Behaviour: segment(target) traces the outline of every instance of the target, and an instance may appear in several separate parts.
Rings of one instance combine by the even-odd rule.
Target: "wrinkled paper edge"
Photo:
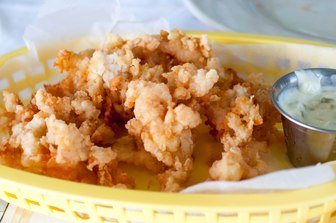
[[[277,171],[266,174],[249,179],[236,182],[230,181],[212,181],[200,183],[189,187],[181,191],[181,193],[243,193],[268,192],[290,190],[302,189],[326,183],[336,179],[336,175],[335,171],[336,167],[336,161],[332,161],[324,164],[319,164],[312,166],[282,170]]]
[[[125,10],[121,10],[120,4],[119,0],[100,0],[96,1],[88,0],[76,0],[72,1],[62,0],[48,0],[41,7],[35,20],[30,24],[26,28],[23,35],[23,39],[29,51],[38,59],[43,58],[44,55],[54,53],[61,49],[70,49],[76,51],[80,51],[93,46],[97,48],[101,48],[110,33],[114,33],[120,35],[133,34],[131,35],[142,34],[152,34],[159,33],[161,29],[169,30],[169,23],[163,18],[158,18],[154,20],[149,20],[145,21],[134,18],[134,16],[125,14]]]

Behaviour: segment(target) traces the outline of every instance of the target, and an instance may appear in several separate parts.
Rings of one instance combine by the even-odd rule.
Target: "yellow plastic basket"
[[[30,210],[43,213],[51,216],[77,222],[87,222],[108,223],[112,222],[127,223],[131,222],[170,223],[174,222],[181,223],[263,223],[267,222],[278,223],[323,223],[336,222],[336,181],[307,189],[266,193],[240,194],[185,194],[116,189],[105,187],[71,182],[38,175],[14,169],[0,165],[0,197],[13,204]],[[32,92],[45,81],[50,79],[50,72],[33,75],[29,69],[29,64],[18,62],[5,72],[0,74],[0,84],[2,89],[9,89],[16,92]],[[319,43],[301,40],[277,37],[272,37],[242,34],[220,33],[208,33],[209,38],[221,43],[301,43],[319,45]],[[26,53],[27,49],[21,49],[0,57],[0,66],[13,59]],[[44,62],[45,69],[49,70],[48,60]],[[197,36],[201,33],[188,32],[193,35]]]

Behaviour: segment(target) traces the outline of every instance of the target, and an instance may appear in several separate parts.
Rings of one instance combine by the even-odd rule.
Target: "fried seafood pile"
[[[110,36],[104,48],[99,50],[91,49],[77,53],[66,50],[61,51],[54,62],[59,71],[68,74],[65,79],[54,85],[45,85],[44,89],[38,90],[28,105],[24,105],[16,95],[7,91],[3,92],[5,108],[1,115],[1,135],[0,162],[6,165],[50,176],[76,181],[123,188],[134,188],[134,180],[119,166],[122,162],[144,167],[158,174],[158,178],[162,191],[178,191],[182,189],[193,168],[194,129],[203,122],[211,127],[213,136],[223,144],[222,158],[213,162],[209,170],[209,178],[213,180],[237,180],[254,177],[267,171],[267,166],[260,156],[266,149],[279,116],[272,105],[269,96],[269,89],[261,84],[260,78],[253,76],[242,81],[233,70],[224,67],[216,57],[206,37],[197,38],[189,37],[180,31],[175,30],[170,33],[163,31],[158,35],[146,35],[127,40],[117,36]]]

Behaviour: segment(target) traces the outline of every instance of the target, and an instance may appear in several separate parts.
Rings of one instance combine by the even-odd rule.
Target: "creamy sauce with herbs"
[[[295,118],[309,125],[321,128],[332,130],[336,130],[336,86],[321,86],[320,82],[320,78],[316,76],[313,72],[300,71],[296,73],[298,80],[298,88],[291,88],[286,90],[280,94],[279,99],[279,103],[282,108],[290,115]]]

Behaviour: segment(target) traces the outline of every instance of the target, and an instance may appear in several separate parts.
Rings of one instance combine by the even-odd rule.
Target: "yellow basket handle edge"
[[[24,54],[28,52],[28,49],[26,47],[22,47],[22,48],[17,49],[13,51],[7,53],[3,55],[0,55],[0,67],[7,61],[13,58]]]
[[[209,39],[213,40],[219,43],[234,44],[244,44],[267,43],[279,43],[286,44],[290,43],[295,44],[302,44],[319,46],[330,47],[336,47],[336,45],[331,44],[322,42],[306,40],[304,39],[294,38],[279,36],[264,35],[244,33],[226,32],[212,31],[214,32],[207,32],[187,30],[186,33],[192,36],[199,37],[204,34],[207,34]]]
[[[153,207],[154,205],[158,208],[169,207],[173,209],[186,208],[214,209],[229,208],[246,208],[250,209],[259,208],[282,208],[290,203],[293,205],[313,204],[322,203],[326,200],[336,200],[335,188],[336,182],[331,182],[314,187],[301,190],[285,191],[279,191],[274,193],[230,194],[191,194],[167,193],[148,191],[119,189],[62,180],[32,173],[0,165],[1,176],[0,179],[0,191],[5,184],[7,188],[12,188],[14,194],[17,189],[25,193],[31,193],[42,194],[56,196],[60,199],[83,201],[109,205],[117,203],[132,207],[132,206]]]

